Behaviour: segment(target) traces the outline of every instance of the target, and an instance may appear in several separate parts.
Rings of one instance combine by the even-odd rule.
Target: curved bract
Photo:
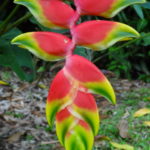
[[[88,60],[81,56],[73,54],[74,50],[77,45],[100,51],[108,48],[117,42],[139,37],[139,33],[131,27],[122,23],[111,21],[98,20],[88,21],[78,24],[76,23],[81,15],[94,15],[109,18],[114,16],[124,8],[132,4],[144,2],[146,0],[74,0],[75,6],[69,3],[64,0],[15,0],[15,3],[23,5],[29,9],[29,10],[37,20],[40,23],[46,27],[51,28],[63,29],[65,28],[70,29],[70,33],[71,39],[64,35],[58,33],[48,32],[31,32],[20,35],[13,39],[12,43],[29,50],[33,54],[42,59],[48,61],[55,61],[61,59],[66,59],[65,65],[56,75],[52,81],[48,95],[46,107],[46,118],[51,128],[54,124],[54,120],[56,120],[56,132],[59,140],[66,150],[92,150],[94,140],[94,136],[98,133],[100,121],[99,111],[92,93],[101,95],[113,104],[116,104],[116,97],[113,89],[110,83],[103,73],[93,64]],[[71,6],[76,7],[75,9]]]
[[[99,127],[99,114],[95,99],[94,98],[92,95],[93,94],[82,92],[84,91],[78,91],[72,105],[72,109],[70,110],[74,115],[79,116],[75,114],[78,113],[81,117],[84,120],[88,123],[90,127],[93,132],[94,135],[97,135]]]
[[[93,145],[94,136],[92,131],[89,125],[85,121],[78,118],[74,116],[70,113],[69,108],[65,108],[56,115],[56,129],[57,135],[63,146],[64,145],[66,149],[67,150],[91,150]]]
[[[94,20],[96,21],[88,21],[80,24],[75,27],[72,31],[74,40],[78,46],[79,45],[84,46],[90,48],[94,50],[102,50],[106,49],[111,46],[117,42],[139,37],[139,33],[136,30],[129,26],[122,23],[110,21],[98,20]]]
[[[58,111],[68,105],[72,103],[72,101],[71,100],[74,94],[75,90],[74,91],[70,91],[73,90],[70,88],[72,88],[70,83],[68,79],[64,76],[63,70],[61,70],[61,72],[60,70],[54,79],[51,85],[48,96],[47,100],[46,109],[46,115],[49,125],[52,127],[55,116]],[[61,85],[63,86],[60,86]]]
[[[12,44],[16,44],[23,48],[27,49],[35,55],[40,58],[47,61],[54,61],[65,58],[65,57],[67,53],[68,47],[71,42],[71,40],[67,37],[61,34],[50,32],[30,32],[28,33],[22,34],[18,36],[12,40]]]
[[[81,84],[76,81],[71,80],[65,76],[64,72],[62,69],[56,76],[53,81],[50,88],[47,100],[46,109],[46,115],[50,126],[52,127],[54,119],[57,113],[66,107],[70,106],[69,107],[70,112],[75,116],[83,119],[87,121],[89,124],[94,134],[96,135],[98,131],[99,127],[99,115],[95,100],[93,96],[91,94],[83,92],[78,90]]]
[[[91,150],[93,146],[94,137],[91,130],[90,129],[87,123],[83,121],[79,121],[77,125],[72,129],[73,130],[69,132],[65,138],[65,144],[66,150]]]
[[[75,11],[68,5],[61,1],[57,0],[15,0],[15,3],[23,5],[28,8],[33,15],[40,23],[46,27],[53,28],[69,28],[69,25],[73,16],[74,16]]]
[[[103,74],[96,66],[86,59],[84,57],[76,55],[73,55],[67,59],[65,66],[65,72],[66,76],[72,80],[72,79],[76,80],[82,85],[86,88],[91,90],[92,91],[97,94],[99,94],[103,96],[115,105],[116,101],[114,91],[111,85],[107,79]]]
[[[113,17],[122,10],[128,6],[134,4],[139,3],[143,3],[146,1],[144,0],[74,0],[79,13],[82,15],[92,15],[101,16],[106,18],[110,18]]]

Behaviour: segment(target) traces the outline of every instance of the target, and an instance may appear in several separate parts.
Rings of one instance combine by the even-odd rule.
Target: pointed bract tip
[[[11,40],[11,44],[22,45],[21,41],[25,40],[27,37],[27,36],[31,36],[32,34],[32,32],[28,32],[28,33],[21,34],[17,36]]]
[[[14,0],[13,2],[16,4],[23,4],[24,1],[25,3],[25,0]]]
[[[53,127],[52,123],[53,124],[50,118],[49,113],[49,107],[47,102],[45,112],[46,113],[46,117],[49,127],[52,128]]]
[[[17,38],[18,40],[18,36],[16,37],[11,40],[11,44],[17,44],[17,40],[18,42]]]

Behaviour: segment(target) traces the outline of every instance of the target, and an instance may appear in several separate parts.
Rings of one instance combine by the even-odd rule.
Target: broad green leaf
[[[143,11],[140,5],[135,5],[133,6],[136,12],[141,19],[144,19],[144,16]]]
[[[144,8],[149,9],[150,9],[150,2],[146,2],[146,3],[140,5]]]
[[[10,44],[10,40],[15,36],[21,33],[19,29],[15,28],[14,29],[9,32],[8,32],[2,36],[1,35],[0,42],[0,65],[4,66],[9,67],[18,75],[21,80],[32,81],[35,79],[35,67],[33,63],[32,58],[29,52],[25,51],[21,51],[19,47],[13,46]],[[28,71],[29,73],[25,72]]]

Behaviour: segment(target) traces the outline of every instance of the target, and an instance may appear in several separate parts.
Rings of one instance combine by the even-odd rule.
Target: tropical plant
[[[116,103],[115,93],[111,85],[107,79],[99,69],[87,59],[81,56],[73,54],[76,46],[78,45],[89,48],[97,51],[106,49],[117,42],[131,39],[135,37],[139,37],[139,33],[131,27],[122,23],[112,21],[98,20],[88,21],[78,24],[79,16],[88,15],[94,15],[109,18],[114,16],[124,8],[132,4],[145,2],[142,0],[90,0],[74,0],[74,5],[77,9],[74,9],[68,4],[60,0],[15,0],[15,4],[20,4],[26,6],[33,15],[44,27],[62,29],[66,28],[70,29],[71,39],[65,35],[59,33],[49,32],[31,32],[20,35],[13,39],[12,43],[27,49],[35,55],[40,58],[47,61],[56,61],[62,59],[66,59],[65,67],[58,72],[51,85],[47,101],[46,110],[46,114],[49,125],[52,127],[54,123],[54,119],[56,119],[56,130],[59,141],[67,150],[91,150],[94,142],[94,136],[98,133],[99,127],[99,115],[97,106],[94,98],[91,93],[99,94],[101,95],[114,104]]]

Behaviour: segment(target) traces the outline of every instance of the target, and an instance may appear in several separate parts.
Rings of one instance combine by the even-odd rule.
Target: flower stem
[[[7,4],[8,4],[9,0],[5,0],[1,5],[0,7],[0,11],[4,11],[3,10]]]
[[[9,21],[11,20],[18,10],[20,6],[16,6],[6,19],[0,24],[0,31],[1,29],[0,35],[2,31],[2,34],[4,29],[5,31],[5,29],[8,25]]]
[[[77,22],[80,16],[80,13],[79,15],[78,11],[76,11],[74,16],[73,16],[72,20],[70,24],[70,32],[72,37],[73,37],[73,30],[76,25]],[[71,43],[68,47],[68,52],[67,57],[71,56],[73,53],[73,51],[76,45],[75,46],[75,42],[73,38],[72,38],[72,42]]]
[[[24,22],[29,19],[32,15],[30,13],[26,13],[25,15],[17,20],[13,23],[8,26],[6,27],[8,28],[5,28],[4,32],[6,32],[10,30],[15,27],[16,27],[22,23],[23,22]]]

